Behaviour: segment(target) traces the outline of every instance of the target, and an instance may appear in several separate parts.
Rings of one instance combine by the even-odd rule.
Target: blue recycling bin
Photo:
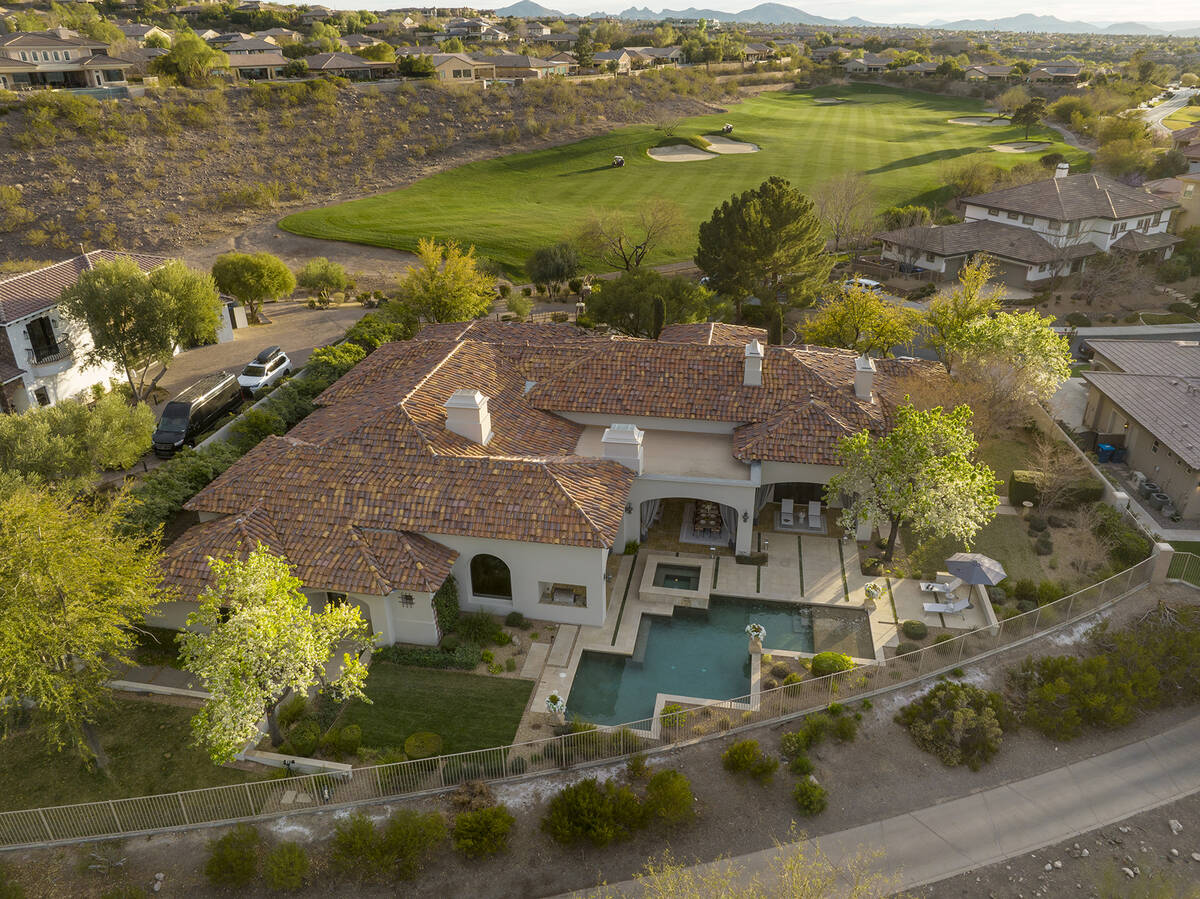
[[[1097,449],[1098,460],[1103,463],[1112,461],[1113,454],[1116,448],[1111,444],[1098,444]]]

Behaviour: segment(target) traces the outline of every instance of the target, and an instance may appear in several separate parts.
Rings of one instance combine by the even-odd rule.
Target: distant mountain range
[[[857,16],[839,20],[808,13],[798,8],[769,1],[738,12],[699,8],[651,10],[647,7],[629,7],[616,15],[621,19],[652,21],[668,18],[693,19],[700,18],[768,24],[801,24],[840,27],[879,27],[934,28],[949,30],[1087,34],[1106,34],[1200,36],[1200,21],[1173,22],[1148,24],[1134,21],[1098,24],[1079,21],[1065,21],[1054,16],[1026,14],[994,19],[935,20],[924,25],[869,22]],[[540,5],[532,0],[520,0],[514,4],[496,10],[497,15],[533,18],[562,18],[564,13]],[[609,14],[596,11],[591,18],[606,18]]]

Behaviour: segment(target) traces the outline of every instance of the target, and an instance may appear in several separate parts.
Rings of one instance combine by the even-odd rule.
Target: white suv
[[[291,373],[291,361],[279,346],[272,346],[260,352],[251,363],[246,366],[238,377],[238,382],[246,396],[250,397],[268,386],[272,386]]]

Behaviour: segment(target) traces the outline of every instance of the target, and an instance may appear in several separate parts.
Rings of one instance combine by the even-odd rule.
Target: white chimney
[[[1070,167],[1068,163],[1064,162],[1061,162],[1057,164],[1055,171],[1055,178],[1057,179],[1066,178],[1070,173]]]
[[[614,424],[605,430],[601,440],[604,451],[604,458],[619,462],[640,475],[643,470],[643,444],[644,432],[632,424]]]
[[[876,370],[875,362],[868,356],[864,354],[855,360],[855,394],[858,399],[874,402],[872,395],[874,377]]]
[[[745,347],[744,386],[761,386],[764,355],[764,350],[760,342],[756,338]]]
[[[488,398],[476,389],[460,389],[455,391],[445,403],[447,429],[477,444],[486,445],[493,435],[488,407]]]

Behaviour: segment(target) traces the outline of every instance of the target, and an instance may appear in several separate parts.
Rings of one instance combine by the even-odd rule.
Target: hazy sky
[[[1147,23],[1175,21],[1200,21],[1200,7],[1192,0],[1160,0],[1140,7],[1115,0],[1072,0],[1044,5],[1031,3],[1027,0],[992,0],[965,4],[951,0],[931,0],[915,3],[904,0],[863,0],[853,4],[838,0],[790,0],[787,4],[827,18],[842,19],[854,16],[883,23],[902,22],[922,24],[935,19],[994,18],[1030,12],[1056,16],[1061,19],[1094,22],[1138,21]],[[617,12],[630,6],[681,9],[692,7],[737,10],[751,8],[760,0],[741,0],[707,3],[702,0],[669,0],[662,2],[634,0],[536,0],[546,7],[570,13]],[[325,5],[335,8],[387,8],[397,4],[383,0],[322,0]],[[493,0],[497,9],[507,5],[513,0]]]

